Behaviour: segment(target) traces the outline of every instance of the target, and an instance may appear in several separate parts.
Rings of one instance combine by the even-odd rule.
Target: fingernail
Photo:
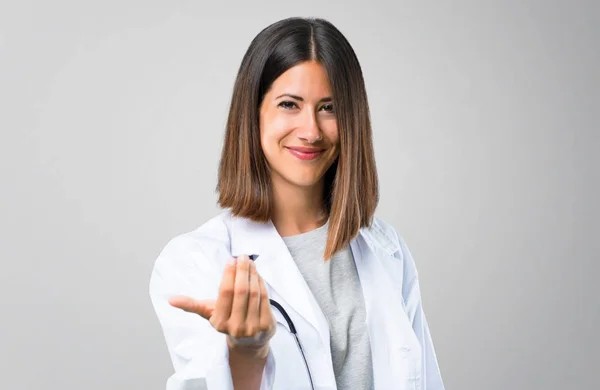
[[[232,257],[228,259],[227,264],[230,265],[235,265],[236,263],[236,258],[234,257]]]

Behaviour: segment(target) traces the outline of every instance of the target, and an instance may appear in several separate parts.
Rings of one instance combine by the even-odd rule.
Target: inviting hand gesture
[[[230,348],[246,347],[252,349],[265,347],[275,332],[276,324],[270,305],[267,291],[263,280],[257,272],[255,264],[245,255],[238,258],[230,258],[225,268],[219,290],[219,294],[217,300],[198,300],[185,296],[175,296],[170,298],[169,303],[173,306],[189,312],[197,314],[208,320],[217,331],[228,335],[228,344]]]

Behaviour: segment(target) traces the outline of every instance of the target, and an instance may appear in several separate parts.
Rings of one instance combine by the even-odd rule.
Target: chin
[[[323,177],[323,175],[318,175],[314,173],[301,175],[297,173],[291,174],[286,174],[284,173],[279,175],[288,183],[298,187],[302,187],[307,188],[312,187],[317,185]]]
[[[321,178],[286,178],[286,179],[289,183],[299,187],[303,187],[307,188],[315,186],[319,183],[320,179]]]

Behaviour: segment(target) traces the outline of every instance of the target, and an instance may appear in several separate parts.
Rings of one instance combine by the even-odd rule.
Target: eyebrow
[[[301,97],[296,95],[285,93],[283,94],[278,96],[274,99],[278,99],[282,97],[289,97],[296,100],[303,102],[305,100]],[[319,102],[331,102],[332,100],[332,98],[328,96],[329,97],[325,97],[319,100]]]

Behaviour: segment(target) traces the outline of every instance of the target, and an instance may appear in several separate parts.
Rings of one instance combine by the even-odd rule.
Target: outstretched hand
[[[187,296],[174,296],[169,299],[169,303],[173,306],[188,312],[197,314],[209,321],[216,330],[229,336],[228,341],[229,348],[242,346],[261,347],[266,345],[275,332],[276,324],[270,305],[267,291],[263,280],[257,272],[255,264],[245,255],[236,259],[231,257],[225,268],[219,290],[219,294],[217,300],[197,300]]]

